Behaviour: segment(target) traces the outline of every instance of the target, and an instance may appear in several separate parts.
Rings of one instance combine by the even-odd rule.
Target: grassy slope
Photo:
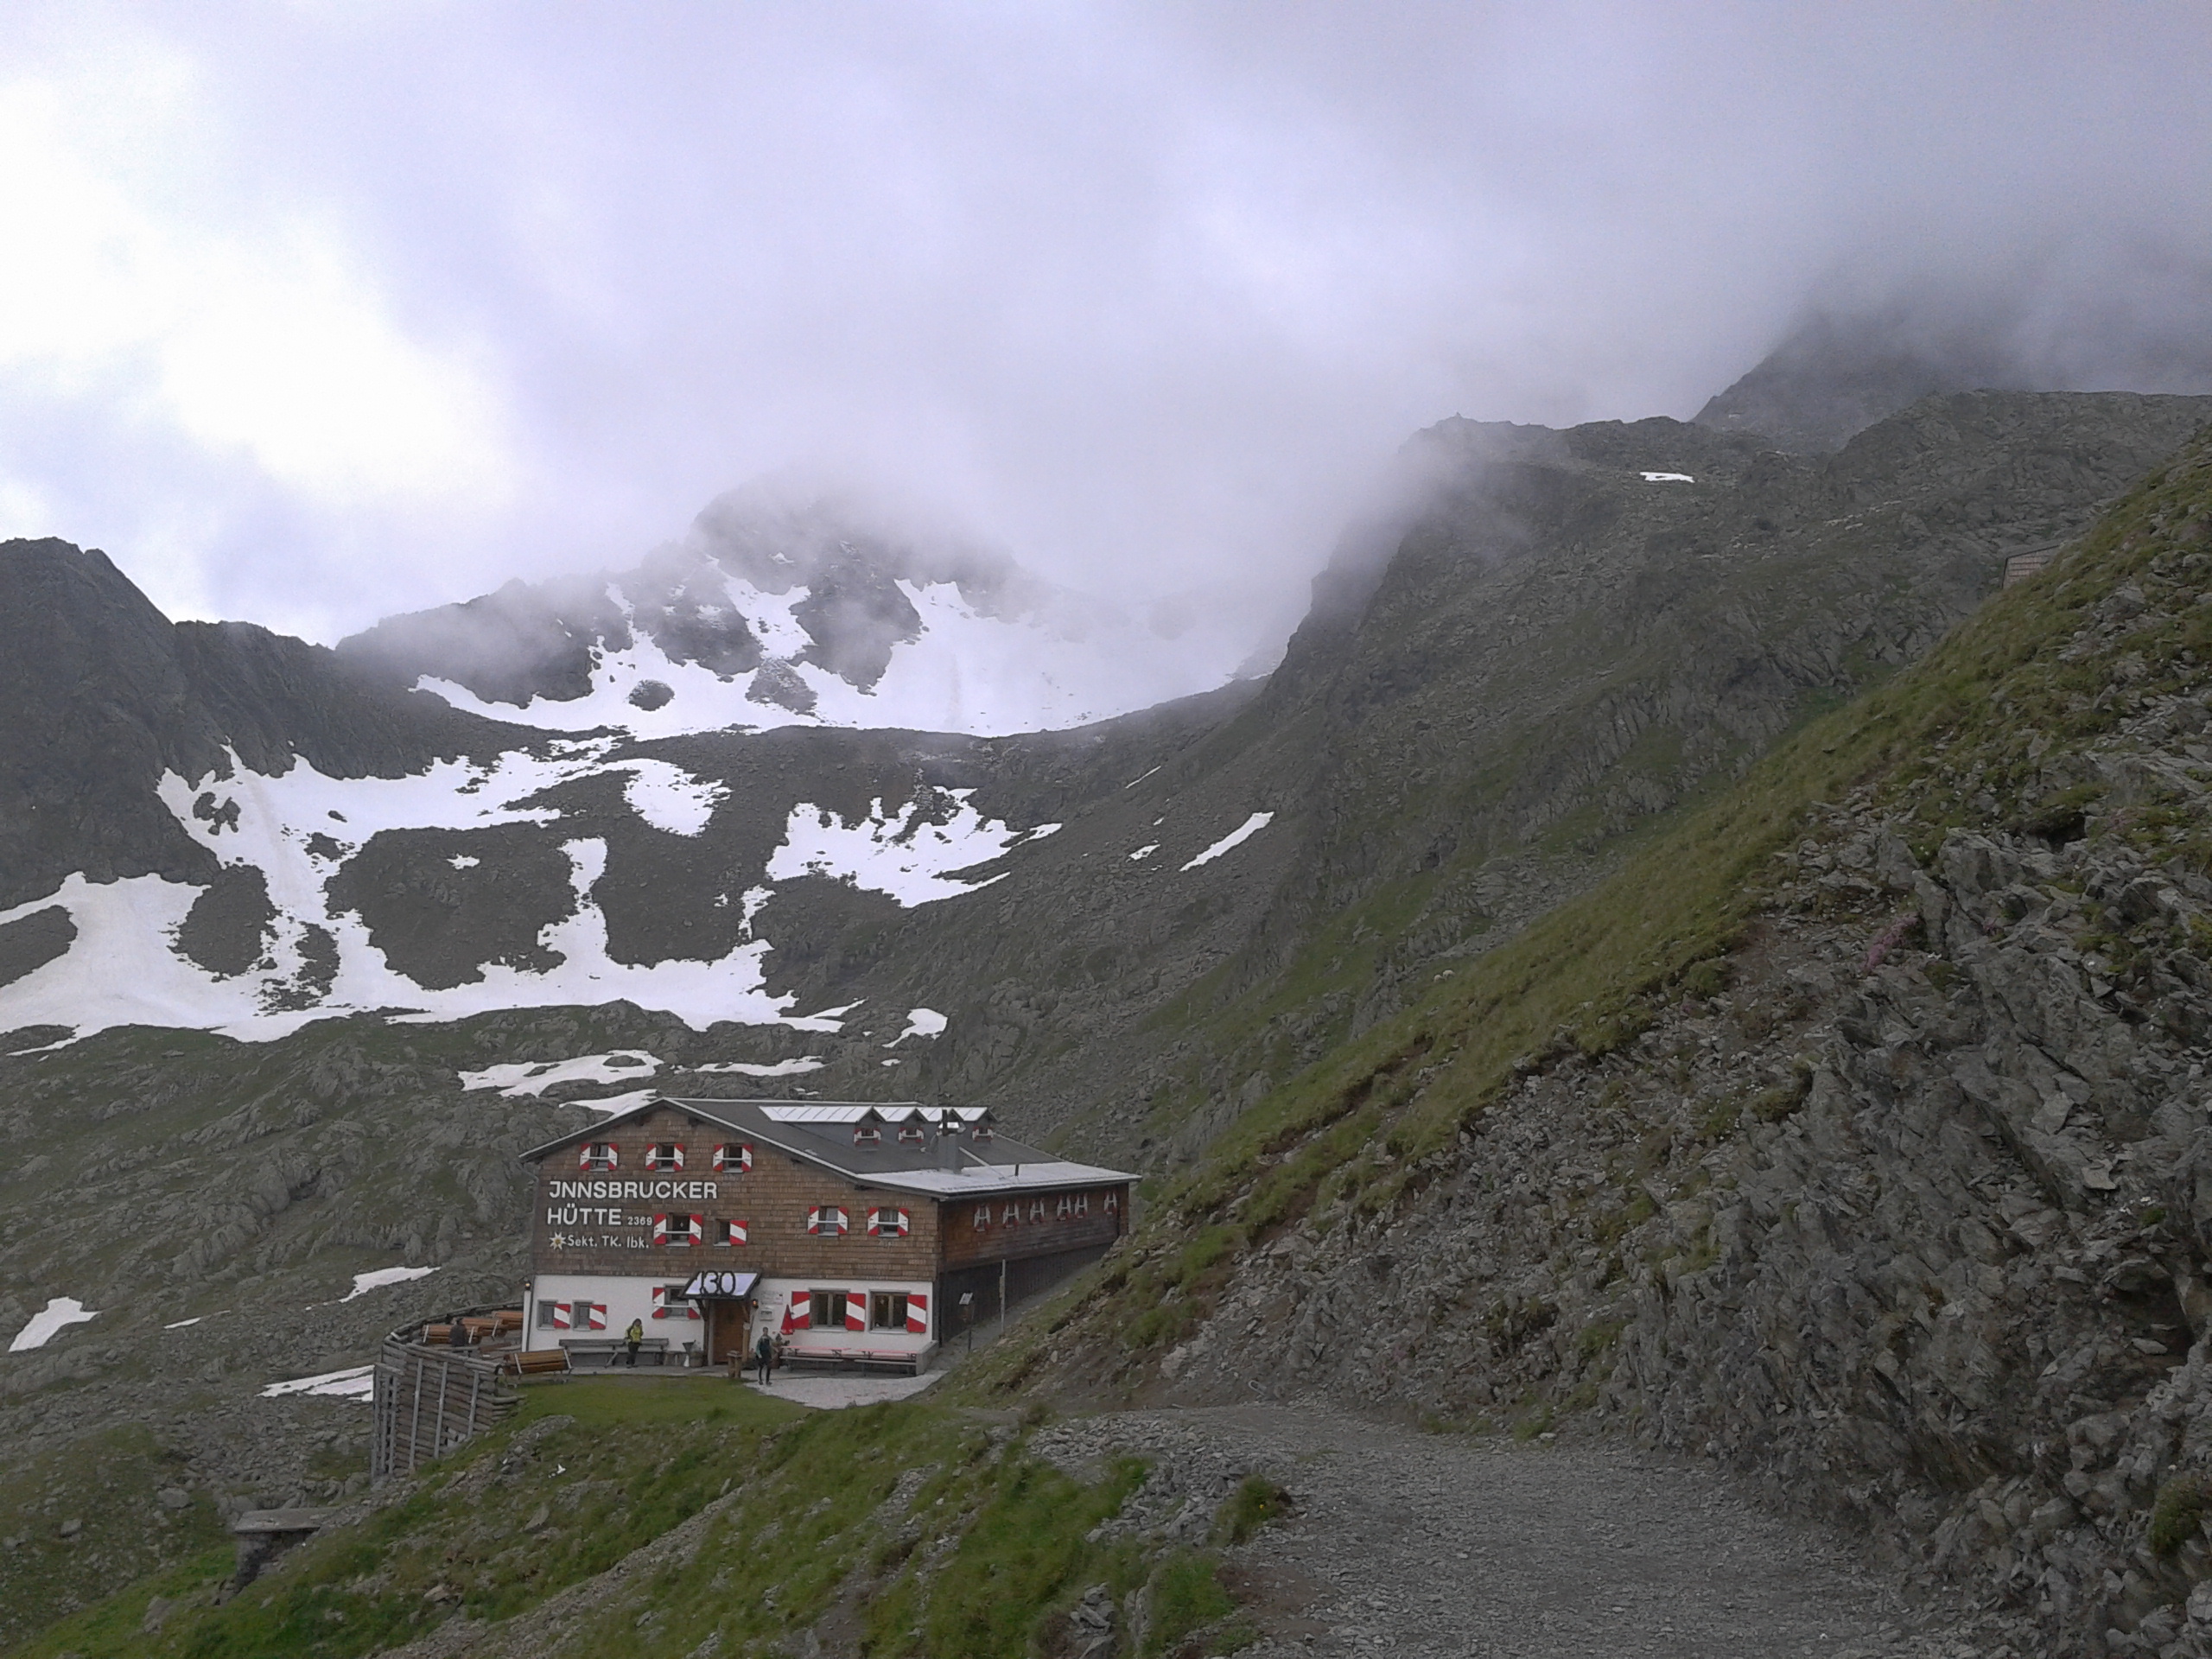
[[[1027,1344],[996,1354],[978,1376],[983,1388],[1022,1386],[1051,1370],[1044,1344],[1072,1321],[1119,1335],[1129,1355],[1121,1389],[1139,1385],[1142,1357],[1195,1331],[1238,1255],[1306,1212],[1381,1211],[1402,1201],[1441,1169],[1456,1132],[1481,1114],[1528,1065],[1573,1046],[1593,1055],[1612,1050],[1647,1028],[1656,1001],[1716,970],[1769,891],[1775,857],[1802,835],[1810,807],[1866,787],[1893,810],[1910,809],[1916,852],[1925,857],[1949,828],[1979,820],[2031,823],[2078,809],[2080,799],[2036,793],[2053,756],[2107,729],[2144,698],[2177,685],[2212,654],[2212,607],[2202,603],[2128,636],[2124,654],[2063,661],[2055,651],[2108,595],[2156,561],[2212,560],[2212,438],[2201,436],[2117,504],[2092,533],[2041,578],[2003,593],[1919,664],[1795,733],[1725,794],[1650,835],[1616,876],[1464,968],[1439,974],[1418,1003],[1287,1080],[1220,1135],[1199,1166],[1158,1194],[1144,1235],[1032,1325]],[[2212,828],[2168,822],[2153,804],[2137,813],[2132,835],[2212,870]],[[1211,1016],[1227,1023],[1261,1017],[1241,1005]],[[1096,1376],[1063,1381],[1078,1392],[1096,1392]],[[1358,933],[1363,918],[1345,917],[1338,937]]]
[[[719,1631],[722,1654],[775,1650],[788,1632],[842,1619],[869,1653],[976,1659],[1029,1653],[1039,1630],[1094,1583],[1147,1593],[1153,1626],[1146,1653],[1166,1653],[1199,1628],[1233,1643],[1234,1613],[1209,1553],[1084,1539],[1142,1480],[1142,1465],[1126,1461],[1086,1486],[1028,1454],[1020,1425],[915,1402],[813,1414],[715,1378],[537,1385],[513,1423],[463,1449],[364,1522],[317,1539],[227,1604],[213,1605],[211,1592],[232,1565],[226,1545],[140,1581],[16,1650],[22,1659],[66,1654],[251,1659],[278,1653],[346,1659],[404,1644],[459,1615],[499,1625],[620,1565],[634,1551],[714,1506],[697,1543],[594,1582],[557,1652],[582,1656],[689,1651]],[[155,1632],[143,1628],[156,1597],[176,1604]]]

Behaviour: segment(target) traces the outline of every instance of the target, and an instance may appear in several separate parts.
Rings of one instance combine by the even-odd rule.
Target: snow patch
[[[1255,812],[1239,827],[1179,868],[1181,871],[1188,871],[1217,859],[1240,845],[1270,823],[1274,816],[1273,812]]]
[[[1158,850],[1159,843],[1155,842],[1147,844],[1129,853],[1128,856],[1131,861],[1141,861]]]
[[[874,800],[866,817],[849,822],[831,810],[802,802],[790,814],[784,840],[769,859],[765,874],[772,882],[817,875],[887,895],[906,908],[959,896],[1004,879],[1004,873],[982,880],[963,880],[953,873],[985,864],[1058,824],[1017,831],[1001,821],[987,820],[967,801],[973,790],[944,791],[957,804],[944,824],[922,820],[920,798],[887,816],[880,797]]]
[[[645,1051],[614,1051],[556,1062],[530,1061],[496,1065],[480,1071],[459,1072],[464,1092],[494,1087],[505,1097],[537,1096],[559,1084],[575,1082],[602,1084],[632,1080],[652,1076],[663,1063]]]
[[[890,1048],[911,1038],[933,1039],[942,1034],[949,1024],[948,1017],[943,1014],[925,1007],[915,1007],[909,1011],[906,1027],[884,1047]]]
[[[55,1334],[68,1325],[89,1321],[98,1316],[97,1312],[86,1309],[82,1303],[73,1298],[62,1297],[50,1300],[42,1310],[33,1315],[10,1342],[8,1351],[13,1353],[35,1350],[44,1345]]]
[[[188,1319],[164,1325],[162,1328],[166,1330],[175,1330],[185,1328],[200,1323],[207,1316],[196,1316]]]
[[[819,1057],[808,1056],[787,1058],[767,1064],[741,1062],[715,1063],[688,1068],[691,1071],[702,1074],[724,1073],[760,1077],[772,1077],[803,1074],[823,1069],[827,1062]]]
[[[260,1390],[261,1397],[271,1398],[296,1395],[312,1395],[357,1399],[365,1402],[372,1397],[375,1367],[372,1363],[270,1384]]]
[[[339,1300],[341,1303],[352,1300],[372,1290],[393,1284],[405,1282],[428,1276],[439,1269],[431,1267],[412,1268],[404,1266],[368,1271],[353,1276],[352,1291]]]
[[[1695,483],[1694,475],[1677,473],[1667,472],[1644,471],[1640,474],[1643,480],[1649,482],[1674,482]]]
[[[731,793],[726,785],[698,779],[669,762],[652,759],[626,762],[613,770],[626,770],[632,774],[625,786],[625,798],[631,809],[652,827],[684,837],[696,836],[707,829],[715,805]]]

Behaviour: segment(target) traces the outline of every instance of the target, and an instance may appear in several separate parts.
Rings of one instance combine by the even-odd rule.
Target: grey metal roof
[[[977,1140],[972,1128],[993,1115],[981,1108],[925,1108],[915,1103],[836,1103],[657,1097],[523,1154],[524,1161],[533,1161],[553,1151],[598,1137],[613,1123],[664,1104],[861,1184],[949,1199],[1015,1192],[1042,1192],[1136,1180],[1133,1173],[1067,1160],[1035,1146],[995,1133]],[[920,1146],[901,1145],[892,1134],[874,1147],[852,1145],[850,1127],[889,1109],[905,1109],[906,1121],[919,1120],[928,1136]],[[956,1135],[948,1149],[936,1126],[946,1109],[957,1112],[969,1131]],[[949,1150],[958,1168],[945,1166]],[[840,1116],[816,1116],[826,1109]]]

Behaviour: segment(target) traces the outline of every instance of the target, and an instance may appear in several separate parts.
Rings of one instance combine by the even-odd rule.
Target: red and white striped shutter
[[[556,1302],[554,1306],[554,1328],[563,1330],[571,1328],[571,1314],[572,1304],[568,1302]]]
[[[840,1236],[848,1232],[849,1224],[848,1212],[842,1207],[835,1207],[830,1212],[830,1230]]]
[[[895,1211],[897,1235],[903,1237],[910,1235],[912,1224],[911,1211],[901,1207]]]
[[[868,1305],[867,1294],[863,1291],[854,1290],[847,1292],[844,1325],[850,1331],[865,1331],[868,1324]]]
[[[655,1285],[651,1287],[652,1308],[652,1318],[657,1320],[667,1319],[668,1315],[666,1302],[667,1287],[661,1285]]]
[[[819,1206],[809,1208],[807,1215],[806,1230],[812,1235],[818,1235],[822,1230],[823,1220],[823,1211]]]
[[[673,1143],[671,1148],[673,1158],[671,1167],[677,1172],[683,1170],[685,1163],[685,1146],[682,1143]]]
[[[928,1296],[925,1294],[909,1293],[907,1299],[907,1312],[906,1328],[910,1334],[926,1335],[928,1332]]]
[[[656,1246],[664,1246],[668,1243],[669,1218],[664,1213],[654,1216],[652,1224],[652,1243]]]
[[[734,1220],[729,1223],[729,1237],[732,1244],[742,1246],[748,1243],[748,1223],[743,1220]]]
[[[705,1217],[700,1214],[692,1214],[688,1218],[688,1243],[695,1248],[703,1245]]]
[[[880,1236],[882,1211],[879,1208],[870,1207],[867,1213],[867,1232],[870,1237]]]
[[[793,1327],[798,1329],[810,1328],[810,1292],[801,1291],[791,1293],[790,1300],[790,1319]]]
[[[589,1304],[589,1328],[593,1330],[605,1330],[607,1326],[607,1304],[595,1302]]]

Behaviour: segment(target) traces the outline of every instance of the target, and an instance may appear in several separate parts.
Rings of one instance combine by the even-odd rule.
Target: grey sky
[[[2212,8],[2178,5],[561,5],[556,4],[17,5],[0,59],[0,530],[99,543],[174,613],[248,616],[321,638],[520,575],[622,563],[683,527],[710,495],[768,469],[804,464],[934,501],[1058,581],[1142,600],[1190,588],[1294,607],[1347,510],[1409,432],[1448,413],[1550,422],[1692,411],[1815,303],[1872,306],[1927,293],[2007,333],[2046,372],[2075,384],[2156,379],[2158,340],[2206,334],[2212,315]]]

